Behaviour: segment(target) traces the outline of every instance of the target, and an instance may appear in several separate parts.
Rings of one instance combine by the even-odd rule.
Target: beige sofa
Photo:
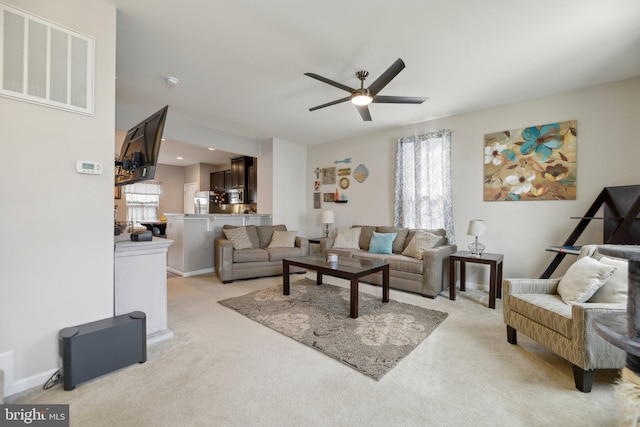
[[[320,246],[323,253],[333,253],[342,256],[364,259],[386,261],[390,267],[390,287],[397,289],[418,293],[426,297],[434,298],[444,289],[448,287],[448,268],[449,256],[457,251],[456,245],[449,244],[444,229],[422,230],[441,237],[434,248],[423,250],[421,259],[401,254],[405,250],[416,233],[416,229],[390,227],[382,226],[368,226],[354,225],[350,228],[361,228],[358,249],[343,249],[334,247],[335,237],[321,239]],[[374,231],[378,233],[397,233],[396,238],[393,242],[392,253],[388,254],[373,253],[369,252],[371,239]],[[382,277],[380,273],[364,277],[363,281],[378,285],[382,285]]]
[[[306,238],[295,236],[295,247],[269,247],[274,231],[287,231],[286,225],[266,226],[245,225],[252,247],[244,249],[235,249],[231,240],[223,237],[214,239],[214,262],[215,270],[220,280],[224,283],[230,283],[234,280],[276,275],[282,275],[282,260],[286,257],[304,256],[309,254],[309,242]],[[291,267],[291,273],[302,273],[306,270],[296,267]],[[234,229],[239,227],[224,225],[223,229]]]
[[[580,391],[590,392],[596,369],[617,369],[625,366],[626,353],[608,342],[597,334],[592,325],[592,319],[607,313],[626,313],[626,298],[628,286],[626,260],[610,257],[606,260],[598,253],[596,245],[587,245],[582,247],[577,261],[584,257],[591,257],[607,264],[617,266],[612,276],[585,302],[565,303],[558,291],[558,286],[562,278],[542,279],[505,279],[503,283],[503,309],[504,321],[507,326],[507,341],[512,344],[517,344],[517,331],[521,332],[573,364],[575,385]]]

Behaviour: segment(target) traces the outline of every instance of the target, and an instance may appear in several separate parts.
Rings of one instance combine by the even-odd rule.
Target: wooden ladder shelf
[[[548,251],[557,252],[555,256],[540,278],[549,278],[567,254],[578,254],[579,248],[573,246],[592,220],[604,220],[603,240],[604,244],[640,244],[640,221],[636,223],[640,209],[640,185],[629,185],[631,186],[604,187],[591,206],[582,217],[571,217],[575,219],[581,219],[562,246],[549,248]],[[595,217],[598,211],[604,204],[604,217]]]

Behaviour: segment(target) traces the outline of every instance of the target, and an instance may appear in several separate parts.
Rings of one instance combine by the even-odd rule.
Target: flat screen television
[[[168,106],[166,106],[129,130],[123,142],[119,158],[115,162],[115,186],[121,186],[141,181],[153,179],[155,174],[161,142]]]

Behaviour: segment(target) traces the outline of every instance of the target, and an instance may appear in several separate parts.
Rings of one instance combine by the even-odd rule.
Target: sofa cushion
[[[232,243],[234,249],[239,250],[253,248],[250,238],[245,227],[238,227],[236,228],[222,229],[225,235]]]
[[[266,248],[269,244],[272,237],[273,231],[277,230],[280,231],[288,231],[285,225],[279,224],[281,225],[270,226],[266,225],[256,226],[259,238],[259,248]]]
[[[269,260],[269,255],[267,250],[258,248],[247,248],[249,249],[233,250],[233,262],[236,263],[250,262],[267,261]]]
[[[368,251],[372,253],[387,254],[392,254],[392,246],[394,241],[396,237],[396,233],[379,233],[374,231],[371,238]]]
[[[616,267],[616,269],[603,286],[602,285],[588,301],[591,303],[627,303],[628,285],[628,261],[624,259],[604,256],[594,257],[604,264]]]
[[[405,245],[405,241],[407,237],[409,230],[408,228],[388,227],[384,226],[380,226],[376,228],[376,232],[383,233],[396,233],[396,237],[393,243],[392,252],[399,254],[403,251]]]
[[[339,256],[340,257],[350,258],[354,256],[354,254],[359,252],[359,250],[351,249],[330,248],[327,252],[329,254],[335,254]]]
[[[407,236],[403,250],[408,246],[415,234],[419,231],[427,232],[438,236],[441,238],[433,247],[444,245],[447,241],[446,236],[446,231],[443,229],[410,229]]]
[[[509,303],[512,310],[531,320],[557,332],[568,338],[572,338],[572,310],[571,305],[565,304],[557,294],[517,294],[509,296]]]
[[[367,260],[372,261],[385,261],[385,259],[390,255],[373,253],[365,251],[354,251],[352,257],[355,259]]]
[[[274,230],[272,236],[271,240],[267,248],[293,248],[295,245],[295,239],[298,231],[286,231]]]
[[[584,257],[579,259],[569,267],[567,271],[558,284],[557,291],[564,302],[568,304],[585,302],[591,298],[594,294],[607,280],[615,270],[616,267],[604,264],[591,257]]]
[[[285,258],[298,257],[302,255],[302,250],[298,247],[280,247],[276,248],[271,248],[267,249],[269,261],[280,261]]]
[[[360,238],[359,243],[359,248],[368,252],[370,241],[374,231],[376,230],[376,226],[371,226],[353,225],[352,228],[361,228]]]
[[[336,237],[334,242],[333,247],[339,249],[360,249],[359,244],[360,234],[362,229],[358,227],[354,228],[337,228],[336,233]]]
[[[259,246],[259,238],[257,230],[257,228],[255,225],[239,226],[238,226],[226,224],[223,227],[223,231],[226,229],[233,229],[240,228],[244,227],[246,230],[250,240],[253,248],[258,248]]]
[[[433,248],[442,238],[442,237],[423,230],[416,230],[410,241],[402,252],[402,254],[408,256],[421,260],[423,259],[423,252],[428,249]]]
[[[424,262],[420,260],[410,257],[398,254],[393,254],[386,257],[385,261],[389,264],[391,270],[402,271],[419,274],[423,274],[424,270]]]

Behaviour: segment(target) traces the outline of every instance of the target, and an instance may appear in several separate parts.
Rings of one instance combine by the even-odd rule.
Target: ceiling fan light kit
[[[421,104],[428,98],[420,97],[390,96],[378,96],[378,94],[405,66],[404,62],[399,58],[380,76],[367,88],[364,88],[364,81],[369,74],[366,70],[361,70],[355,73],[356,77],[360,80],[361,84],[360,89],[355,89],[313,73],[305,73],[305,75],[350,93],[350,96],[333,101],[315,107],[309,108],[312,111],[345,102],[350,100],[355,105],[364,121],[371,121],[371,116],[368,109],[368,105],[372,103],[390,103],[413,104]]]

